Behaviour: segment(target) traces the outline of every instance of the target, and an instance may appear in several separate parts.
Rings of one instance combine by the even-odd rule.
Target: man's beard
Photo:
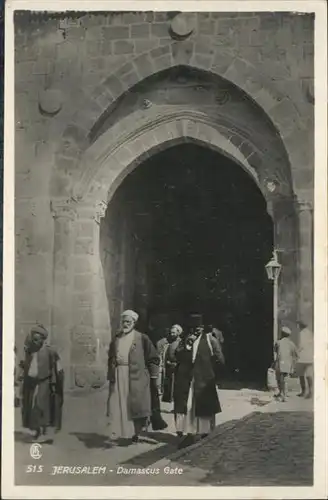
[[[122,329],[121,329],[124,334],[130,333],[134,328],[134,325],[130,326],[123,326]]]

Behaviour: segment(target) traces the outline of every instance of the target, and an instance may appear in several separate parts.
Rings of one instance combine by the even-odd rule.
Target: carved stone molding
[[[107,207],[107,203],[104,201],[100,201],[100,202],[96,204],[96,212],[94,218],[98,225],[99,224],[100,224],[102,218],[104,218],[106,213]]]
[[[72,220],[76,219],[77,209],[77,202],[72,199],[54,199],[50,201],[50,207],[52,215],[54,219],[64,218]]]
[[[195,29],[196,23],[196,17],[194,13],[183,12],[176,15],[171,22],[170,29],[169,31],[172,38],[178,40],[184,40],[191,36],[191,35]]]

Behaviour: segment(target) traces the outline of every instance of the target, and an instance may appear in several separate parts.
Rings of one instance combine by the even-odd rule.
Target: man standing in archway
[[[140,433],[147,425],[148,419],[151,419],[153,430],[159,430],[168,426],[161,418],[157,388],[159,357],[154,346],[148,336],[139,332],[134,328],[139,317],[137,313],[131,310],[126,310],[121,317],[121,328],[110,344],[108,358],[108,370],[109,390],[107,414],[109,418],[110,435],[115,438],[132,438],[132,442],[138,442]]]

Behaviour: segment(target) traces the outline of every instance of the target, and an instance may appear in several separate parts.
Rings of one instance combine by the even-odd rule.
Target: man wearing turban
[[[58,353],[46,342],[48,336],[48,332],[43,325],[35,325],[31,330],[30,334],[26,338],[24,346],[25,354],[25,358],[22,364],[23,375],[22,400],[22,416],[23,426],[35,432],[35,440],[45,440],[48,427],[55,427],[58,431],[61,427],[61,422],[63,399],[63,391],[64,375],[63,370],[60,364]]]
[[[174,376],[176,364],[175,352],[180,342],[180,337],[183,331],[181,325],[176,324],[171,327],[170,332],[168,336],[168,344],[165,346],[163,356],[163,388],[164,386],[162,401],[170,403],[173,401],[173,396]]]
[[[159,357],[154,346],[148,336],[139,332],[134,328],[138,319],[138,314],[130,309],[121,314],[121,328],[110,344],[108,358],[108,369],[109,391],[107,414],[109,418],[110,434],[112,438],[127,438],[138,443],[140,432],[147,426],[148,418],[152,421],[153,430],[159,430],[168,426],[161,418],[157,388],[157,382],[159,362]]]

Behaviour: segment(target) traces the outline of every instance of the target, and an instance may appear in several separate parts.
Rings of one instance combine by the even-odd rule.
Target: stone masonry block
[[[208,70],[211,68],[212,64],[212,60],[213,60],[211,56],[200,55],[198,54],[194,54],[191,60],[191,64],[198,68]]]
[[[88,254],[86,255],[91,255],[94,253],[95,243],[93,239],[78,239],[75,241],[74,252],[77,255],[83,255]]]
[[[108,27],[104,27],[102,30],[103,36],[105,40],[115,40],[128,39],[129,37],[129,27],[127,26],[112,26]]]
[[[163,37],[167,37],[169,29],[169,27],[167,23],[152,23],[151,28],[151,36],[155,37],[159,37],[159,38]]]
[[[80,146],[84,146],[85,141],[86,137],[86,131],[81,128],[76,124],[71,124],[66,127],[66,128],[63,134],[63,139],[73,140],[76,144]]]
[[[194,43],[189,41],[187,41],[182,44],[178,42],[176,42],[172,43],[171,47],[172,55],[174,62],[178,64],[188,64],[190,61],[193,54],[194,48]]]
[[[282,17],[280,13],[271,13],[265,12],[267,13],[261,13],[260,20],[260,27],[262,30],[266,30],[274,32],[282,26]]]
[[[91,388],[94,389],[98,389],[102,387],[106,382],[106,376],[105,369],[100,369],[102,368],[92,366],[88,367],[82,365],[78,365],[73,367],[74,373],[74,382],[76,387],[87,389]]]
[[[134,53],[134,44],[133,42],[123,41],[115,41],[114,44],[114,54],[120,55],[121,54],[130,54]]]
[[[104,16],[100,14],[99,13],[95,14],[88,13],[82,18],[81,23],[85,28],[90,28],[90,27],[106,25],[107,24],[106,20],[106,16]]]
[[[105,80],[104,85],[109,91],[111,95],[115,98],[122,94],[124,90],[124,88],[119,80],[115,75],[111,75],[110,77]]]
[[[187,137],[193,138],[197,138],[198,139],[198,123],[192,120],[186,120],[185,125],[185,134],[183,134]]]
[[[149,51],[155,48],[159,45],[160,40],[156,38],[157,39],[144,40],[140,40],[136,39],[135,42],[135,53],[137,54],[141,54]]]
[[[86,275],[76,275],[74,278],[74,289],[77,290],[85,290],[89,288],[91,284],[92,280],[92,275],[84,274]]]
[[[137,39],[140,38],[145,39],[150,37],[150,24],[148,23],[141,23],[143,24],[133,25],[131,27],[131,38]]]
[[[163,47],[159,47],[151,51],[150,55],[153,60],[160,58],[166,55],[170,54],[170,47],[168,46],[161,46]]]
[[[121,78],[122,83],[128,88],[129,88],[136,84],[140,81],[139,77],[136,71],[134,70],[129,73],[125,75]]]
[[[244,155],[246,159],[252,155],[254,151],[253,147],[249,142],[245,141],[239,146],[239,149],[243,155]]]
[[[147,13],[143,12],[125,12],[123,15],[122,19],[122,23],[127,25],[138,24],[142,23],[142,22],[146,21]]]
[[[225,53],[221,51],[217,51],[217,52],[214,56],[212,63],[211,69],[218,75],[222,75],[226,73],[231,64],[233,64],[234,58],[233,54],[229,53]]]
[[[196,54],[205,55],[210,55],[214,54],[214,51],[212,47],[211,46],[211,39],[206,40],[208,41],[196,42],[195,45],[195,52]]]
[[[148,148],[147,147],[145,144],[143,139],[136,139],[131,143],[129,143],[129,149],[135,158],[137,158],[142,155],[144,155]]]
[[[77,27],[72,27],[68,29],[67,28],[66,34],[67,40],[84,40],[84,39],[86,35],[86,31],[85,27],[81,26]]]
[[[218,35],[227,35],[231,29],[232,30],[233,30],[235,19],[233,18],[221,18],[217,20],[216,33]]]
[[[50,61],[47,59],[37,59],[33,66],[33,67],[32,71],[33,75],[45,75],[49,74],[51,66]]]
[[[123,146],[116,152],[115,157],[116,161],[120,163],[123,166],[125,166],[129,164],[133,161],[134,157],[133,153],[127,148]]]
[[[93,312],[92,308],[80,308],[78,316],[77,323],[76,323],[78,327],[87,326],[92,328],[93,326]],[[82,275],[80,276],[76,276],[78,277],[82,277]]]
[[[172,62],[171,55],[167,55],[165,56],[164,56],[154,60],[154,66],[156,70],[157,71],[161,71],[171,67],[172,66]]]
[[[95,226],[95,222],[92,220],[90,221],[80,222],[77,229],[80,237],[93,237],[94,233]]]
[[[62,155],[58,155],[56,158],[56,164],[55,162],[56,167],[59,171],[68,172],[74,170],[76,167],[78,162],[75,158],[67,157],[66,157]]]
[[[244,139],[239,136],[235,135],[231,135],[229,138],[230,142],[235,146],[238,148],[240,147],[243,142]]]
[[[75,256],[73,261],[74,269],[74,273],[77,274],[86,274],[91,272],[91,266],[90,259],[89,259],[85,257],[79,257]]]
[[[154,14],[154,21],[157,22],[163,22],[167,21],[168,17],[168,13],[166,12],[155,11]]]
[[[104,91],[96,97],[95,96],[95,100],[100,107],[104,109],[106,109],[112,104],[113,100],[113,98],[105,88]]]
[[[105,61],[104,57],[90,57],[88,60],[88,70],[91,72],[100,72],[105,69],[106,65],[106,61]]]
[[[169,37],[165,38],[163,38],[159,39],[159,46],[171,45],[172,43],[172,39]]]
[[[131,72],[135,69],[134,68],[131,62],[127,62],[127,63],[120,67],[115,73],[115,77],[121,80],[122,77]]]
[[[87,42],[86,40],[85,46],[87,55],[91,57],[96,57],[101,53],[101,49],[102,43],[100,40],[88,40]],[[110,42],[109,45],[110,47]]]
[[[272,93],[268,88],[262,87],[259,91],[254,94],[253,95],[254,100],[264,109],[268,112],[276,105],[279,101],[276,96],[272,94]],[[247,83],[245,86],[245,91],[247,91]]]
[[[133,60],[133,64],[136,68],[137,71],[140,76],[144,78],[150,75],[151,75],[154,70],[154,68],[151,60],[148,54],[144,54],[137,57]]]
[[[202,141],[203,141],[207,144],[211,144],[215,143],[216,131],[211,127],[204,124],[199,123],[197,126],[197,138]]]
[[[82,345],[74,343],[73,344],[72,346],[71,357],[72,364],[79,363],[82,365],[86,366],[90,365],[94,363],[96,358],[96,346],[94,345]]]
[[[204,35],[213,35],[215,32],[215,21],[211,20],[202,20],[198,18],[198,33]]]
[[[271,118],[284,138],[295,130],[296,126],[297,112],[295,107],[291,99],[285,98],[270,110],[270,116]]]
[[[112,46],[113,42],[112,42],[105,40],[101,42],[100,53],[102,56],[106,56],[107,57],[113,53],[113,48]]]

